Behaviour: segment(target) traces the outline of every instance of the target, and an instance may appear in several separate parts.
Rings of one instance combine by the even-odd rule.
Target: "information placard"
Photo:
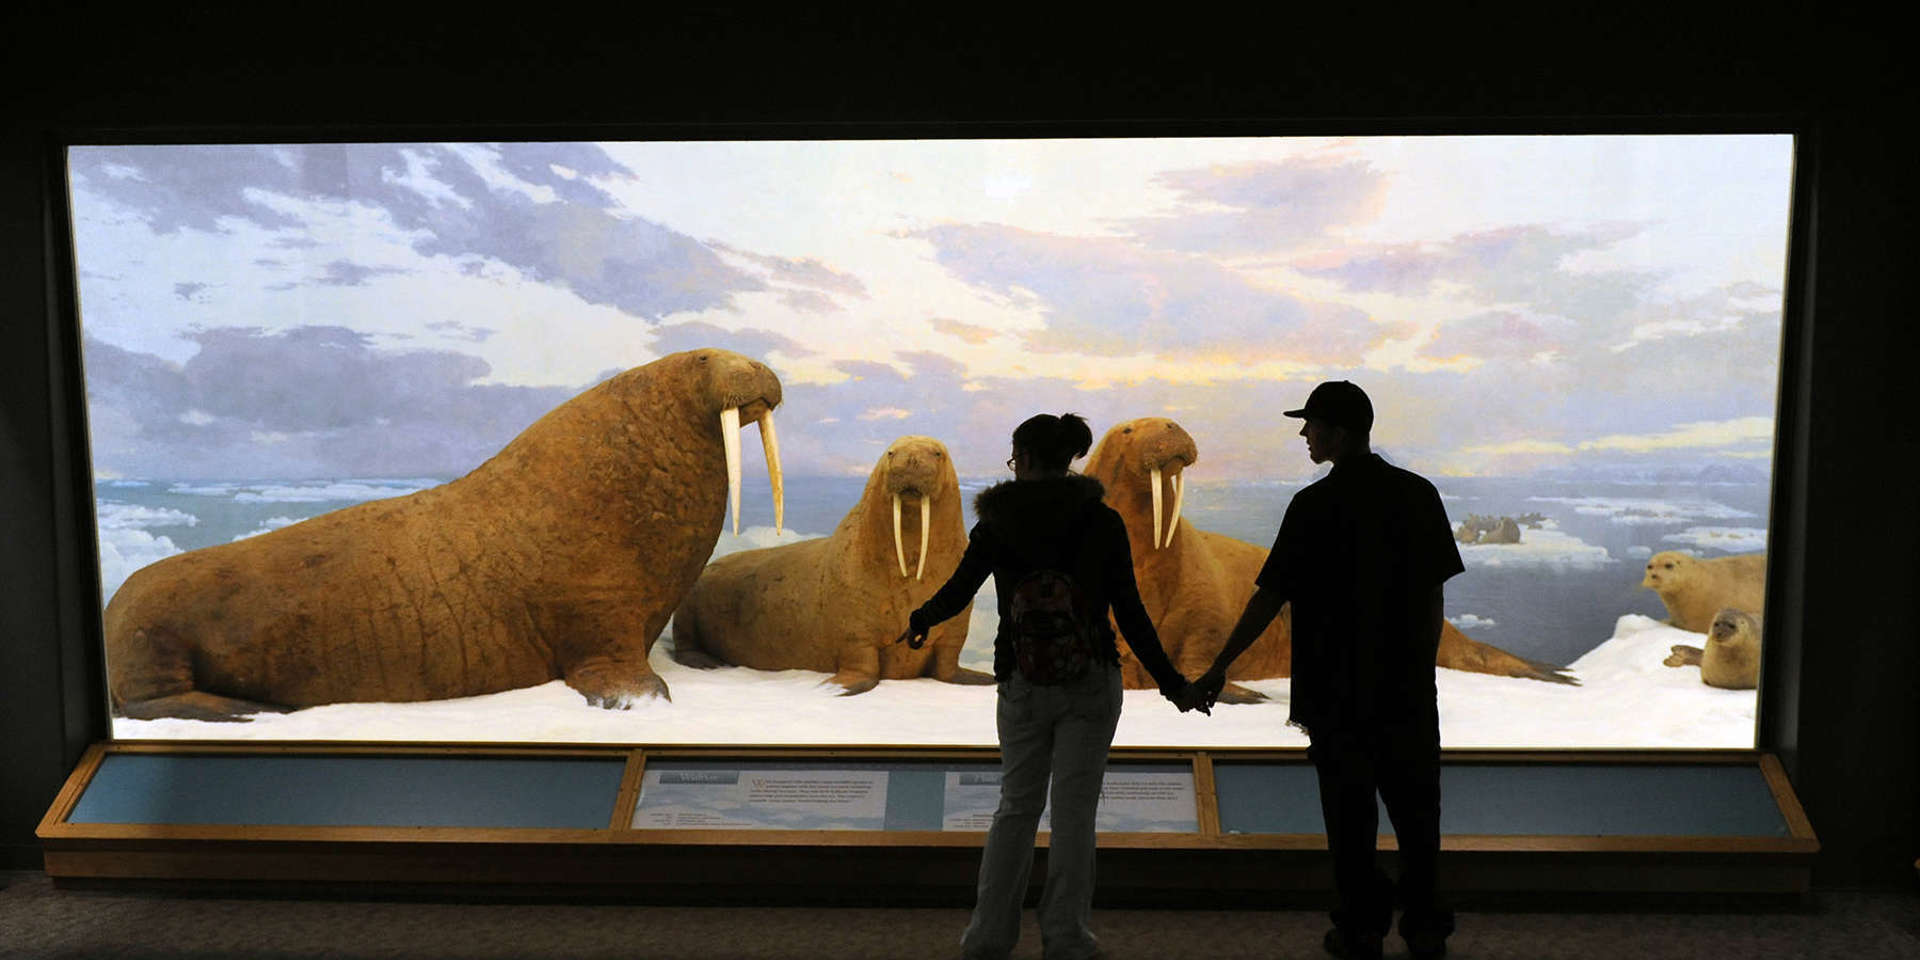
[[[1109,768],[1105,776],[1096,815],[1096,829],[1101,832],[1197,832],[1198,826],[1191,771],[1140,771]],[[999,802],[1000,776],[999,772],[948,772],[942,830],[983,831],[990,827],[992,815]],[[1050,830],[1051,797],[1040,818],[1039,830]]]
[[[649,770],[643,779],[642,797],[631,825],[637,829],[699,829],[884,830],[889,772],[885,770],[841,769],[744,769]]]

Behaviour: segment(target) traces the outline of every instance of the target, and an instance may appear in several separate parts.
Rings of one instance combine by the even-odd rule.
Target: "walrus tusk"
[[[1176,474],[1169,479],[1174,491],[1174,497],[1170,520],[1166,535],[1166,541],[1164,546],[1170,547],[1179,526],[1184,496],[1184,474]]]
[[[759,421],[759,429],[770,479],[774,511],[775,527],[777,536],[783,532],[784,510],[784,481],[772,411],[768,410]]]
[[[1151,468],[1150,472],[1153,521],[1152,542],[1154,549],[1159,549],[1162,531],[1162,475],[1161,470],[1158,466]]]
[[[916,581],[923,579],[929,542],[930,522],[930,498],[923,493],[920,498],[920,549],[917,569],[915,577]]]
[[[903,577],[907,576],[902,539],[902,509],[900,493],[896,492],[892,497],[893,534],[897,560],[900,572]]]
[[[732,521],[732,531],[736,536],[739,532],[739,520],[741,477],[741,457],[739,440],[740,422],[740,410],[736,407],[721,410],[720,417]]]

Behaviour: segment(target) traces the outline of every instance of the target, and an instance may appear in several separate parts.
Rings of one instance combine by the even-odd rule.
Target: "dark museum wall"
[[[344,3],[309,9],[312,19],[276,24],[236,20],[252,9],[179,3],[137,13],[10,10],[0,26],[0,399],[0,867],[39,866],[33,830],[81,750],[108,731],[101,713],[84,443],[71,345],[49,299],[61,219],[48,200],[60,131],[125,129],[130,137],[273,138],[278,127],[357,138],[514,135],[656,135],[674,132],[651,124],[752,124],[822,122],[996,122],[1055,132],[1129,133],[1128,121],[1195,121],[1197,131],[1240,119],[1249,131],[1353,129],[1351,118],[1381,118],[1383,132],[1484,131],[1504,122],[1571,132],[1621,119],[1649,132],[1756,116],[1800,118],[1818,134],[1812,184],[1798,212],[1812,247],[1802,284],[1802,371],[1789,370],[1782,444],[1794,448],[1773,525],[1779,569],[1770,636],[1765,741],[1781,752],[1823,844],[1818,884],[1909,882],[1920,847],[1920,634],[1920,498],[1904,464],[1920,462],[1913,294],[1896,280],[1911,273],[1914,163],[1898,147],[1912,122],[1912,74],[1883,22],[1846,23],[1770,4],[1744,7],[1739,22],[1676,19],[1671,7],[1607,8],[1582,20],[1527,21],[1500,7],[1449,7],[1448,20],[1393,24],[1379,12],[1336,21],[1160,25],[1127,33],[964,16],[771,21],[720,12],[660,15],[634,22],[445,20]]]

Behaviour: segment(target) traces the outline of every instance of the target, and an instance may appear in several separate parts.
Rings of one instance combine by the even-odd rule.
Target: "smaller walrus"
[[[1673,645],[1664,665],[1675,667],[1698,665],[1701,669],[1702,681],[1708,685],[1730,689],[1753,689],[1757,687],[1760,664],[1762,630],[1760,618],[1738,609],[1726,608],[1716,614],[1708,631],[1707,645],[1704,650],[1688,645]]]
[[[829,537],[733,554],[710,563],[675,614],[672,627],[675,660],[702,669],[731,664],[765,670],[806,669],[833,673],[829,680],[850,696],[873,689],[880,680],[929,676],[951,683],[992,684],[993,676],[957,665],[967,636],[971,607],[932,630],[929,643],[917,650],[891,642],[899,625],[953,574],[967,545],[959,485],[946,447],[930,437],[909,436],[898,438],[878,461],[860,500]],[[903,501],[918,507],[903,514]]]
[[[1750,611],[1763,611],[1767,553],[1762,552],[1709,559],[1698,558],[1679,551],[1665,551],[1649,558],[1641,585],[1657,592],[1668,611],[1670,625],[1695,633],[1706,632],[1718,611],[1728,608]]]

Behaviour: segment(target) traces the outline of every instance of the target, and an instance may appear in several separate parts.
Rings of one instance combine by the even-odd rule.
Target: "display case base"
[[[114,741],[91,747],[39,827],[47,872],[56,883],[202,890],[592,899],[677,903],[969,905],[998,754],[991,748],[846,747],[784,748],[171,743]],[[1444,758],[1442,884],[1461,906],[1647,900],[1789,905],[1806,894],[1818,843],[1775,757],[1756,751],[1449,751]],[[1100,900],[1111,905],[1321,906],[1332,884],[1311,769],[1301,750],[1128,749],[1114,750],[1102,812]],[[1381,835],[1382,860],[1393,870],[1393,836]]]

